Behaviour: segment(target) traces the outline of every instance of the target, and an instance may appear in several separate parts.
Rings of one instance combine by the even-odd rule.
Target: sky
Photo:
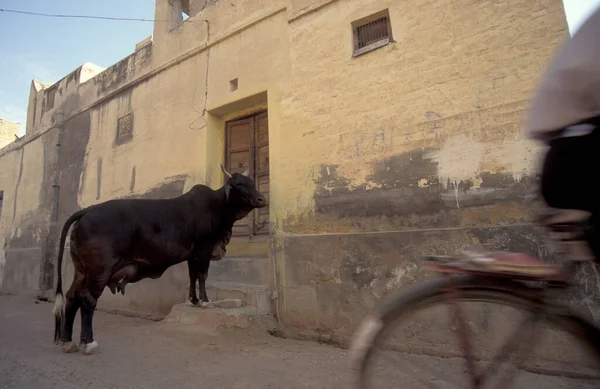
[[[43,17],[0,12],[0,118],[21,123],[19,135],[24,135],[26,113],[31,82],[33,78],[45,83],[53,83],[59,80],[83,64],[89,62],[104,67],[110,66],[133,52],[136,44],[152,34],[153,26],[151,22],[116,21]],[[155,0],[0,0],[0,9],[10,9],[44,13],[88,15],[132,18],[153,19]],[[600,6],[600,0],[563,0],[571,35],[596,7]]]
[[[600,6],[600,0],[563,0],[564,7],[570,34],[573,35],[580,26],[594,10]]]
[[[21,123],[20,135],[24,135],[26,113],[31,82],[34,78],[45,83],[54,83],[70,73],[87,61],[103,67],[108,67],[134,52],[136,44],[152,34],[153,22],[114,21],[85,19],[54,18],[0,12],[0,118]],[[0,9],[11,9],[44,13],[90,15],[150,19],[154,18],[155,0],[0,0]]]

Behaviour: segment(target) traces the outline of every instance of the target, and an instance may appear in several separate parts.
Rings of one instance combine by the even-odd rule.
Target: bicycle
[[[467,252],[460,256],[430,256],[425,259],[426,267],[443,276],[412,285],[390,297],[374,312],[364,319],[355,333],[351,346],[351,359],[357,385],[361,389],[371,388],[370,379],[393,373],[398,369],[375,371],[374,356],[379,353],[384,356],[401,355],[407,360],[399,365],[414,365],[408,358],[431,355],[437,357],[444,348],[435,343],[444,341],[440,335],[436,342],[424,342],[419,338],[423,333],[419,326],[429,323],[439,324],[439,314],[427,316],[414,327],[402,332],[400,338],[413,335],[418,339],[396,339],[391,335],[394,328],[412,313],[448,302],[452,322],[450,330],[457,335],[460,352],[441,356],[449,361],[443,380],[426,379],[421,374],[409,379],[421,381],[428,387],[461,387],[481,388],[491,380],[486,374],[496,373],[502,363],[507,362],[510,351],[517,351],[517,360],[513,367],[528,374],[525,379],[559,376],[563,379],[580,380],[580,387],[600,388],[600,329],[593,321],[577,313],[558,299],[569,288],[576,284],[575,271],[584,263],[594,259],[583,238],[589,230],[585,222],[591,214],[580,211],[551,209],[538,217],[537,222],[549,229],[552,241],[558,245],[559,252],[569,252],[573,255],[561,265],[547,263],[520,253],[498,252]],[[477,358],[473,350],[473,334],[463,306],[464,302],[477,302],[524,311],[527,318],[514,332],[497,356]],[[573,349],[558,351],[558,356],[552,360],[552,352],[542,350],[540,357],[543,361],[530,369],[524,365],[542,334],[542,322],[571,336],[578,344],[578,349],[587,351],[588,355],[571,364],[564,360]],[[457,357],[463,358],[468,386],[462,386],[451,380],[451,375],[461,373],[454,362]],[[495,313],[505,322],[496,324],[496,332],[502,332],[513,317],[500,313],[504,308],[492,310],[488,310],[489,316]],[[552,341],[559,347],[564,338],[551,331]],[[416,370],[432,363],[430,359],[419,359]],[[586,370],[589,362],[596,363],[588,375],[575,370]],[[507,389],[505,376],[499,387]],[[488,363],[487,367],[479,369],[477,363]],[[520,331],[524,332],[527,338],[520,338]],[[482,340],[481,345],[488,345],[487,340]],[[383,387],[391,387],[388,381]]]

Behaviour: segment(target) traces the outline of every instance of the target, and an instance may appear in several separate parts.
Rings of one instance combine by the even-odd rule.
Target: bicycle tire
[[[351,361],[356,388],[368,389],[367,381],[368,364],[375,345],[390,332],[398,321],[412,312],[438,304],[444,304],[448,302],[446,293],[449,288],[454,288],[460,292],[460,300],[488,302],[512,306],[531,312],[542,305],[540,290],[530,287],[519,281],[472,275],[459,275],[455,276],[439,278],[412,285],[390,297],[375,312],[364,319],[355,333],[351,347]],[[600,366],[600,329],[585,318],[576,314],[566,306],[552,306],[552,312],[546,312],[543,321],[548,322],[569,334],[578,342],[580,347],[587,350]]]

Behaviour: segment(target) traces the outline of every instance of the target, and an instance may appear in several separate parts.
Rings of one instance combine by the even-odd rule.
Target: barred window
[[[116,138],[115,143],[120,144],[132,139],[133,135],[133,115],[134,114],[130,113],[117,119],[117,125]]]
[[[353,56],[358,56],[386,45],[392,41],[392,34],[389,13],[387,9],[352,23],[353,37]]]

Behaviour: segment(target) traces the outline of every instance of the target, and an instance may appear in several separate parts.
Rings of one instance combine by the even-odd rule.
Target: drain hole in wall
[[[238,78],[235,78],[229,82],[230,90],[232,92],[238,89]]]

